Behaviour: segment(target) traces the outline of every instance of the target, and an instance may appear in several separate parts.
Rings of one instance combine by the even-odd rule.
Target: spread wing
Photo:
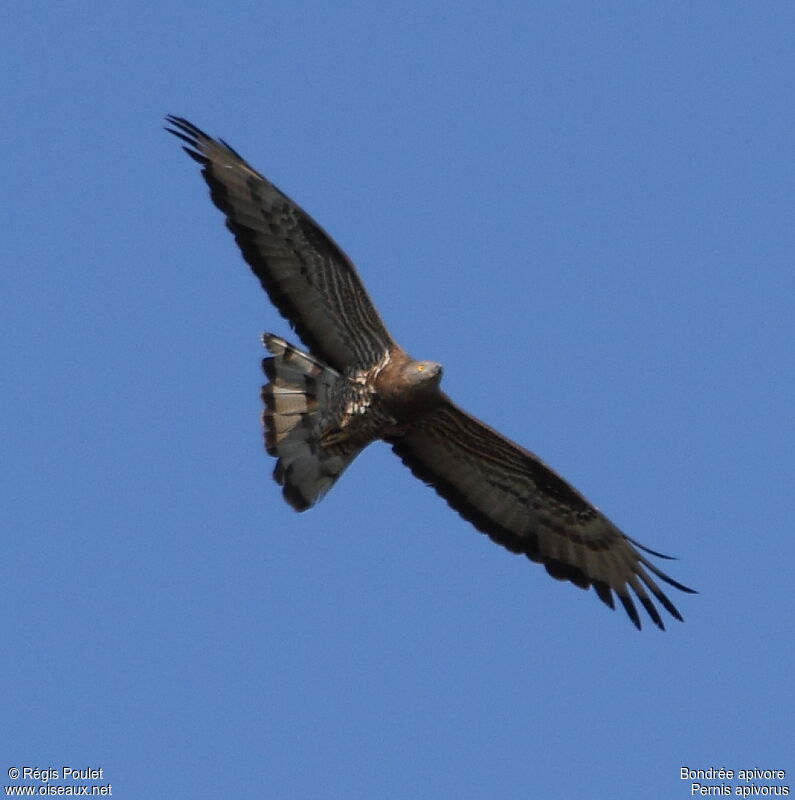
[[[167,130],[188,144],[185,151],[202,166],[202,174],[209,187],[213,202],[222,211],[244,257],[279,311],[291,324],[314,355],[338,370],[368,368],[380,361],[386,351],[395,346],[362,284],[351,261],[311,217],[248,164],[225,142],[213,139],[183,118],[170,116],[166,119],[175,128]]]
[[[463,517],[506,548],[543,564],[552,577],[570,581],[583,589],[592,586],[601,600],[614,609],[613,592],[617,595],[634,624],[640,629],[640,620],[630,588],[658,627],[665,628],[651,597],[655,598],[672,616],[681,621],[682,617],[651,575],[685,592],[694,592],[661,572],[639,550],[667,559],[628,538],[580,494],[539,459],[463,411],[445,397],[440,407],[406,428],[404,435],[389,440],[396,453],[418,478],[430,485]]]

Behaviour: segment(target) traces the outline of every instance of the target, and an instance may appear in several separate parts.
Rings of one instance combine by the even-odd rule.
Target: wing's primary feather
[[[630,589],[659,628],[665,627],[650,594],[676,619],[683,619],[648,572],[683,591],[694,592],[658,570],[634,547],[632,542],[596,508],[538,458],[458,408],[446,396],[436,410],[406,427],[405,434],[388,439],[394,450],[415,475],[436,490],[463,517],[504,547],[543,564],[552,577],[570,581],[583,589],[592,586],[600,599],[613,609],[615,592],[636,627],[641,627]]]
[[[184,118],[169,116],[170,132],[187,144],[185,151],[200,164],[214,203],[222,211],[244,257],[281,314],[287,318],[314,355],[341,372],[347,369],[367,369],[377,363],[394,344],[361,282],[352,263],[344,253],[311,217],[242,159],[239,154],[221,140],[214,140]]]

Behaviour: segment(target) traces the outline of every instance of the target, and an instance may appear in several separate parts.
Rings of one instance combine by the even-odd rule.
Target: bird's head
[[[443,370],[442,365],[438,363],[430,361],[412,361],[407,362],[404,368],[404,379],[408,385],[418,387],[438,387],[442,376]]]

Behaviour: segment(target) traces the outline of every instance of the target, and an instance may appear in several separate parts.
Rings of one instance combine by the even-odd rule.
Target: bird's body
[[[270,355],[262,364],[269,382],[262,388],[266,452],[278,459],[273,475],[291,506],[302,512],[320,499],[363,448],[379,438],[389,444],[409,469],[477,528],[508,549],[544,564],[551,576],[594,590],[612,608],[614,592],[637,627],[641,626],[630,588],[658,628],[664,627],[652,596],[677,620],[682,617],[651,575],[683,591],[692,592],[657,569],[640,551],[663,557],[633,541],[540,459],[460,409],[440,389],[442,367],[434,362],[413,360],[390,336],[349,259],[316,222],[222,141],[213,139],[183,118],[169,117],[171,132],[189,145],[183,149],[200,164],[214,203],[222,211],[244,257],[279,311],[287,318],[310,351],[306,352],[271,333],[262,339]]]
[[[284,488],[285,499],[298,511],[306,510],[325,494],[353,458],[372,441],[400,437],[406,420],[418,419],[443,401],[438,385],[442,369],[435,363],[414,361],[405,356],[384,359],[367,370],[350,370],[342,374],[272,334],[264,334],[263,343],[272,356],[262,362],[269,381],[261,390],[265,408],[262,417],[268,454],[277,457],[276,479]]]

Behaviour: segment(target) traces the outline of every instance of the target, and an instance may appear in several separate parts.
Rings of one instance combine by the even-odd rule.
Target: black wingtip
[[[165,127],[164,129],[171,134],[175,136],[192,147],[196,147],[197,143],[195,139],[184,134],[176,130],[171,128]]]
[[[209,154],[213,148],[223,148],[230,154],[241,161],[245,161],[237,151],[222,139],[215,140],[197,126],[184,118],[173,115],[166,115],[165,120],[172,127],[164,126],[165,130],[187,144],[189,147],[182,147],[190,157],[202,166],[207,166],[210,162]]]
[[[662,619],[656,608],[648,597],[640,597],[641,602],[652,621],[659,629],[664,631],[665,627]]]
[[[610,608],[614,610],[615,606],[611,590],[608,584],[602,581],[594,580],[592,583],[594,590],[599,598],[603,602]]]
[[[639,555],[638,556],[639,561],[655,575],[663,581],[677,589],[686,593],[693,594],[697,594],[697,591],[682,584],[672,578],[663,572],[643,556]]]
[[[187,147],[183,147],[184,152],[200,165],[204,166],[208,163],[208,159],[200,153],[191,149]]]
[[[640,618],[631,597],[627,594],[618,593],[619,599],[628,615],[635,626],[638,630],[642,629]]]
[[[655,551],[648,547],[640,543],[636,540],[624,534],[625,538],[629,541],[634,545],[645,552],[650,554],[656,557],[661,558],[667,560],[678,560],[677,557],[668,555]]]
[[[170,124],[175,127],[163,127],[167,132],[176,137],[186,144],[182,148],[189,157],[204,167],[208,162],[208,158],[202,153],[201,138],[208,138],[197,128],[185,119],[171,115],[167,115],[165,119]]]
[[[671,601],[668,599],[666,595],[661,592],[655,592],[655,597],[663,606],[667,610],[670,615],[681,622],[685,622],[681,614]]]
[[[174,126],[197,142],[202,139],[208,140],[211,139],[204,131],[185,118],[174,115],[166,115],[165,119],[169,124]],[[175,131],[170,131],[176,135]]]

